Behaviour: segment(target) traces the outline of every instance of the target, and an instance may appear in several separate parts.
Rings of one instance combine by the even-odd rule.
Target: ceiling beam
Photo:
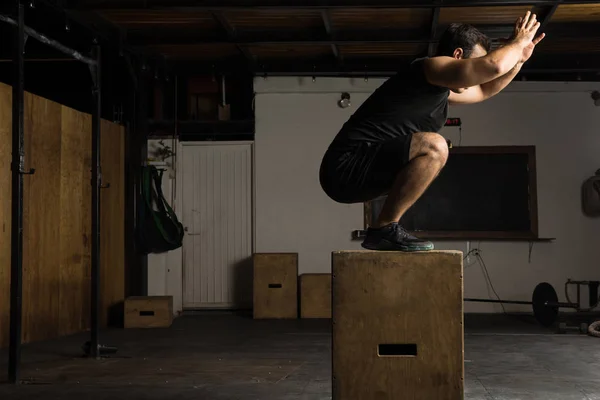
[[[190,45],[207,44],[211,45],[226,44],[231,44],[242,47],[256,45],[281,45],[294,46],[298,45],[335,46],[339,55],[339,46],[350,44],[355,45],[379,43],[396,44],[418,44],[427,45],[429,51],[433,51],[437,38],[437,30],[445,27],[436,23],[437,19],[434,12],[429,32],[425,29],[409,30],[396,30],[386,31],[369,29],[344,32],[336,32],[335,35],[307,30],[281,31],[272,30],[231,34],[232,28],[228,28],[230,33],[224,37],[214,36],[197,36],[185,31],[155,35],[153,30],[133,30],[128,32],[127,43],[135,47],[175,45]],[[598,36],[598,29],[596,23],[560,24],[553,23],[548,26],[547,32],[551,33],[554,38],[573,38]],[[510,37],[515,27],[511,25],[490,25],[478,27],[482,32],[492,39]]]
[[[552,36],[552,40],[557,39],[581,39],[598,38],[599,36],[598,22],[560,23],[555,22],[551,23],[548,23],[546,17],[541,24],[544,26],[544,32],[549,34]],[[542,32],[542,30],[538,28],[538,32]]]
[[[533,57],[524,64],[523,69],[526,70],[548,70],[552,69],[561,70],[596,70],[600,71],[600,54],[570,54],[567,56],[561,53],[557,54],[533,53]]]
[[[375,30],[371,28],[366,30],[338,31],[334,32],[329,28],[330,33],[311,30],[286,30],[282,31],[272,30],[245,32],[235,32],[231,26],[223,28],[229,34],[223,35],[196,33],[186,30],[167,30],[159,35],[152,29],[144,29],[128,30],[127,35],[127,44],[136,47],[163,45],[210,44],[236,44],[241,46],[262,44],[301,45],[305,44],[335,46],[340,58],[339,45],[348,44],[394,43],[417,44],[426,44],[433,50],[440,29],[445,29],[444,25],[436,24],[437,16],[434,11],[430,26],[424,29],[398,30]],[[598,30],[597,23],[552,23],[546,26],[546,33],[551,34],[552,38],[571,38],[598,37]],[[480,30],[489,37],[493,39],[510,37],[514,30],[514,24],[478,26]],[[227,21],[221,21],[221,25],[228,25]],[[253,57],[247,53],[246,57]]]
[[[326,31],[307,29],[281,30],[247,31],[243,33],[239,32],[235,35],[235,40],[231,40],[229,36],[191,32],[190,30],[166,31],[159,35],[152,29],[141,29],[128,31],[127,41],[131,46],[185,44],[229,43],[250,44],[288,44],[296,42],[306,42],[324,45],[331,45],[344,44],[349,42],[356,43],[386,42],[405,43],[429,43],[429,31],[425,29],[384,31],[371,29],[341,32],[327,34]]]
[[[536,6],[533,11],[536,15],[539,22],[540,20],[540,27],[538,28],[538,32],[542,33],[547,26],[557,9],[562,2],[563,1],[556,1],[553,5],[545,6]]]
[[[68,56],[76,59],[92,66],[98,64],[97,60],[82,54],[78,51],[67,46],[55,39],[49,37],[44,34],[40,33],[29,26],[25,25],[24,32],[28,37],[32,37],[38,41]],[[18,22],[6,15],[0,14],[0,21],[1,21],[10,25],[17,26]]]
[[[51,11],[42,13],[45,20],[54,20],[58,22],[62,19],[69,24],[73,33],[75,33],[75,26],[79,28],[78,31],[84,31],[91,37],[103,40],[114,45],[118,45],[121,51],[126,51],[132,54],[136,54],[135,50],[126,46],[123,39],[125,33],[123,29],[101,17],[96,13],[82,11],[74,12],[70,11],[70,7],[74,4],[78,3],[78,0],[34,0],[35,8],[36,11]]]
[[[273,32],[271,35],[260,38],[255,38],[251,40],[240,40],[232,41],[228,39],[211,39],[207,40],[197,39],[186,40],[186,41],[174,39],[138,39],[130,43],[134,46],[139,47],[151,46],[186,45],[223,45],[232,44],[238,46],[251,46],[268,45],[291,46],[323,46],[356,45],[365,45],[377,43],[388,44],[429,44],[429,39],[404,39],[382,38],[378,39],[374,38],[368,38],[352,40],[339,39],[333,40],[326,39],[322,40],[314,40],[299,38],[294,40],[292,39],[274,40],[273,37],[277,35]]]
[[[24,62],[36,62],[40,63],[47,62],[75,62],[79,61],[73,58],[26,58],[25,57]],[[14,59],[8,58],[0,58],[0,63],[12,63]]]
[[[364,8],[368,9],[379,8],[437,8],[439,3],[435,0],[428,1],[402,0],[299,0],[284,1],[280,0],[258,0],[250,3],[246,0],[155,0],[143,3],[150,6],[140,7],[140,0],[71,0],[67,6],[74,9],[89,10],[141,8],[146,9],[157,9],[155,8],[190,10],[230,10],[234,9],[245,10],[268,9],[320,9],[343,8]],[[444,0],[444,7],[500,6],[539,5],[554,5],[556,1],[542,0]],[[591,0],[564,0],[562,4],[593,4],[598,2]]]
[[[326,35],[328,39],[329,40],[333,40],[332,28],[331,24],[331,20],[328,9],[323,9],[322,11],[321,9],[321,14],[325,30]],[[334,54],[335,58],[339,60],[340,58],[339,50],[337,44],[331,44],[332,53]]]
[[[235,42],[237,35],[235,29],[229,22],[222,12],[215,11],[210,13],[221,28],[225,33],[230,42]],[[252,66],[255,66],[256,60],[254,56],[250,53],[246,47],[236,44],[237,49],[246,59]]]
[[[434,55],[435,47],[435,42],[437,34],[437,29],[439,22],[440,9],[441,8],[437,7],[432,10],[432,15],[430,33],[429,39],[430,41],[428,48],[428,56],[431,57]]]

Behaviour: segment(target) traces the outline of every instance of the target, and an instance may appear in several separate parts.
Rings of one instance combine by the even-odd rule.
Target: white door
[[[186,231],[183,246],[183,307],[187,309],[228,308],[248,307],[252,300],[252,254],[253,250],[252,165],[252,142],[221,142],[201,144],[182,143],[181,163],[183,215],[183,221]]]

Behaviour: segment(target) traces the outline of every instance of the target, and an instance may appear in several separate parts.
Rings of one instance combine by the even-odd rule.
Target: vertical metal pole
[[[21,3],[17,1],[17,26],[15,30],[14,71],[13,93],[12,100],[12,162],[11,166],[12,172],[12,212],[11,235],[11,292],[10,315],[9,362],[8,374],[10,383],[18,383],[20,374],[22,315],[22,290],[23,236],[23,181],[24,161],[24,48],[25,44],[24,21],[24,9]]]
[[[23,237],[23,186],[24,156],[24,48],[25,44],[24,23],[24,6],[18,2],[17,7],[17,18],[18,24],[15,30],[14,77],[13,87],[12,142],[12,201],[11,248],[11,297],[9,353],[9,381],[14,384],[19,382],[21,350],[22,314],[22,269]]]
[[[99,45],[94,45],[93,52],[94,57],[97,61],[96,65],[90,65],[90,69],[92,74],[93,90],[92,131],[92,239],[91,282],[91,328],[90,355],[95,358],[100,358],[99,345],[99,325],[100,303],[100,295],[99,290],[100,282],[100,194],[101,180],[100,157],[101,113],[101,54]]]
[[[139,107],[136,116],[136,123],[138,146],[139,162],[136,167],[137,171],[138,184],[137,189],[137,198],[136,207],[140,204],[139,202],[144,200],[141,192],[142,184],[142,166],[146,165],[147,161],[148,122],[149,118],[148,100],[148,90],[149,84],[142,71],[138,79],[138,92],[137,94]],[[139,266],[138,285],[137,295],[145,297],[148,293],[148,259],[147,255],[139,254]],[[138,229],[142,221],[136,220],[136,229]]]

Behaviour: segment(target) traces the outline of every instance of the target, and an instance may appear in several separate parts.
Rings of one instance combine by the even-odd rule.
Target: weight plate
[[[534,315],[537,321],[542,325],[548,327],[554,324],[558,316],[558,306],[547,306],[546,303],[557,303],[558,299],[557,294],[553,287],[549,283],[543,282],[538,284],[533,292],[532,301]]]

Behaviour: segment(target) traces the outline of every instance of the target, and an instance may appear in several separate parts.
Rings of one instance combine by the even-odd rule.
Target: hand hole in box
[[[378,344],[378,357],[417,357],[417,344]]]
[[[282,284],[269,284],[268,287],[271,288],[282,288]]]
[[[140,311],[139,314],[141,316],[154,316],[155,314],[155,312],[153,311]]]

